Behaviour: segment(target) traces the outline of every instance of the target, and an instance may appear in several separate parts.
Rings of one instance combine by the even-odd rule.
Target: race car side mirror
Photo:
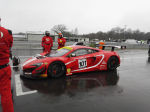
[[[72,53],[71,56],[72,57],[76,57],[76,54]]]
[[[69,54],[68,57],[76,57],[76,54],[72,53],[73,54]]]

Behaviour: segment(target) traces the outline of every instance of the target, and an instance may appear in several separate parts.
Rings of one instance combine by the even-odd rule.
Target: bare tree
[[[74,33],[76,35],[78,35],[78,28],[75,28]]]
[[[123,33],[124,32],[124,28],[116,27],[115,27],[111,29],[112,32],[117,33]]]
[[[55,25],[51,30],[58,34],[58,33],[62,33],[63,34],[67,29],[67,27],[65,25],[61,24],[57,25]]]

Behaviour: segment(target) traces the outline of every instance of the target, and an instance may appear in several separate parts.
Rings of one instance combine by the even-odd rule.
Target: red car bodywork
[[[64,64],[66,69],[65,71],[66,75],[71,75],[74,73],[86,72],[93,71],[108,70],[108,61],[110,57],[115,56],[118,60],[118,64],[117,68],[120,64],[120,58],[118,54],[116,52],[112,51],[106,51],[90,47],[84,46],[68,46],[57,50],[60,51],[58,50],[66,49],[69,51],[67,52],[61,56],[50,56],[50,57],[45,53],[41,53],[39,56],[33,57],[24,62],[22,66],[23,71],[23,75],[29,77],[47,77],[47,72],[49,67],[51,63],[58,61],[63,63]],[[76,56],[72,56],[75,52],[76,54]],[[88,52],[85,52],[86,51]]]

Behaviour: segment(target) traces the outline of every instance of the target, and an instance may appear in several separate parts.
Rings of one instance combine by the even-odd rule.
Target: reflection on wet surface
[[[19,72],[20,71],[20,67],[18,66],[16,66],[14,67],[11,68],[16,72]]]
[[[75,74],[75,75],[63,78],[55,79],[48,79],[38,80],[34,80],[23,78],[22,77],[23,84],[25,87],[31,90],[38,90],[38,92],[45,94],[52,94],[56,96],[62,95],[67,93],[70,97],[75,95],[76,93],[83,92],[88,92],[93,89],[99,87],[112,86],[117,84],[119,79],[119,74],[118,76],[117,70],[114,71],[106,72],[93,72],[85,73]]]
[[[150,65],[150,57],[148,57],[148,62]]]

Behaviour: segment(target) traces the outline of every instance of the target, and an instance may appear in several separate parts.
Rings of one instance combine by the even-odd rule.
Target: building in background
[[[40,42],[41,41],[43,36],[44,36],[44,32],[38,31],[34,32],[36,31],[28,31],[25,33],[21,33],[13,34],[14,40],[17,41],[17,40],[20,41],[28,41],[30,42],[35,41],[33,42],[38,41]],[[71,41],[72,42],[89,42],[90,41],[89,38],[77,37],[65,37],[68,43],[69,42]],[[53,39],[54,42],[57,42],[58,36],[58,34],[56,34],[50,33],[50,35]]]

